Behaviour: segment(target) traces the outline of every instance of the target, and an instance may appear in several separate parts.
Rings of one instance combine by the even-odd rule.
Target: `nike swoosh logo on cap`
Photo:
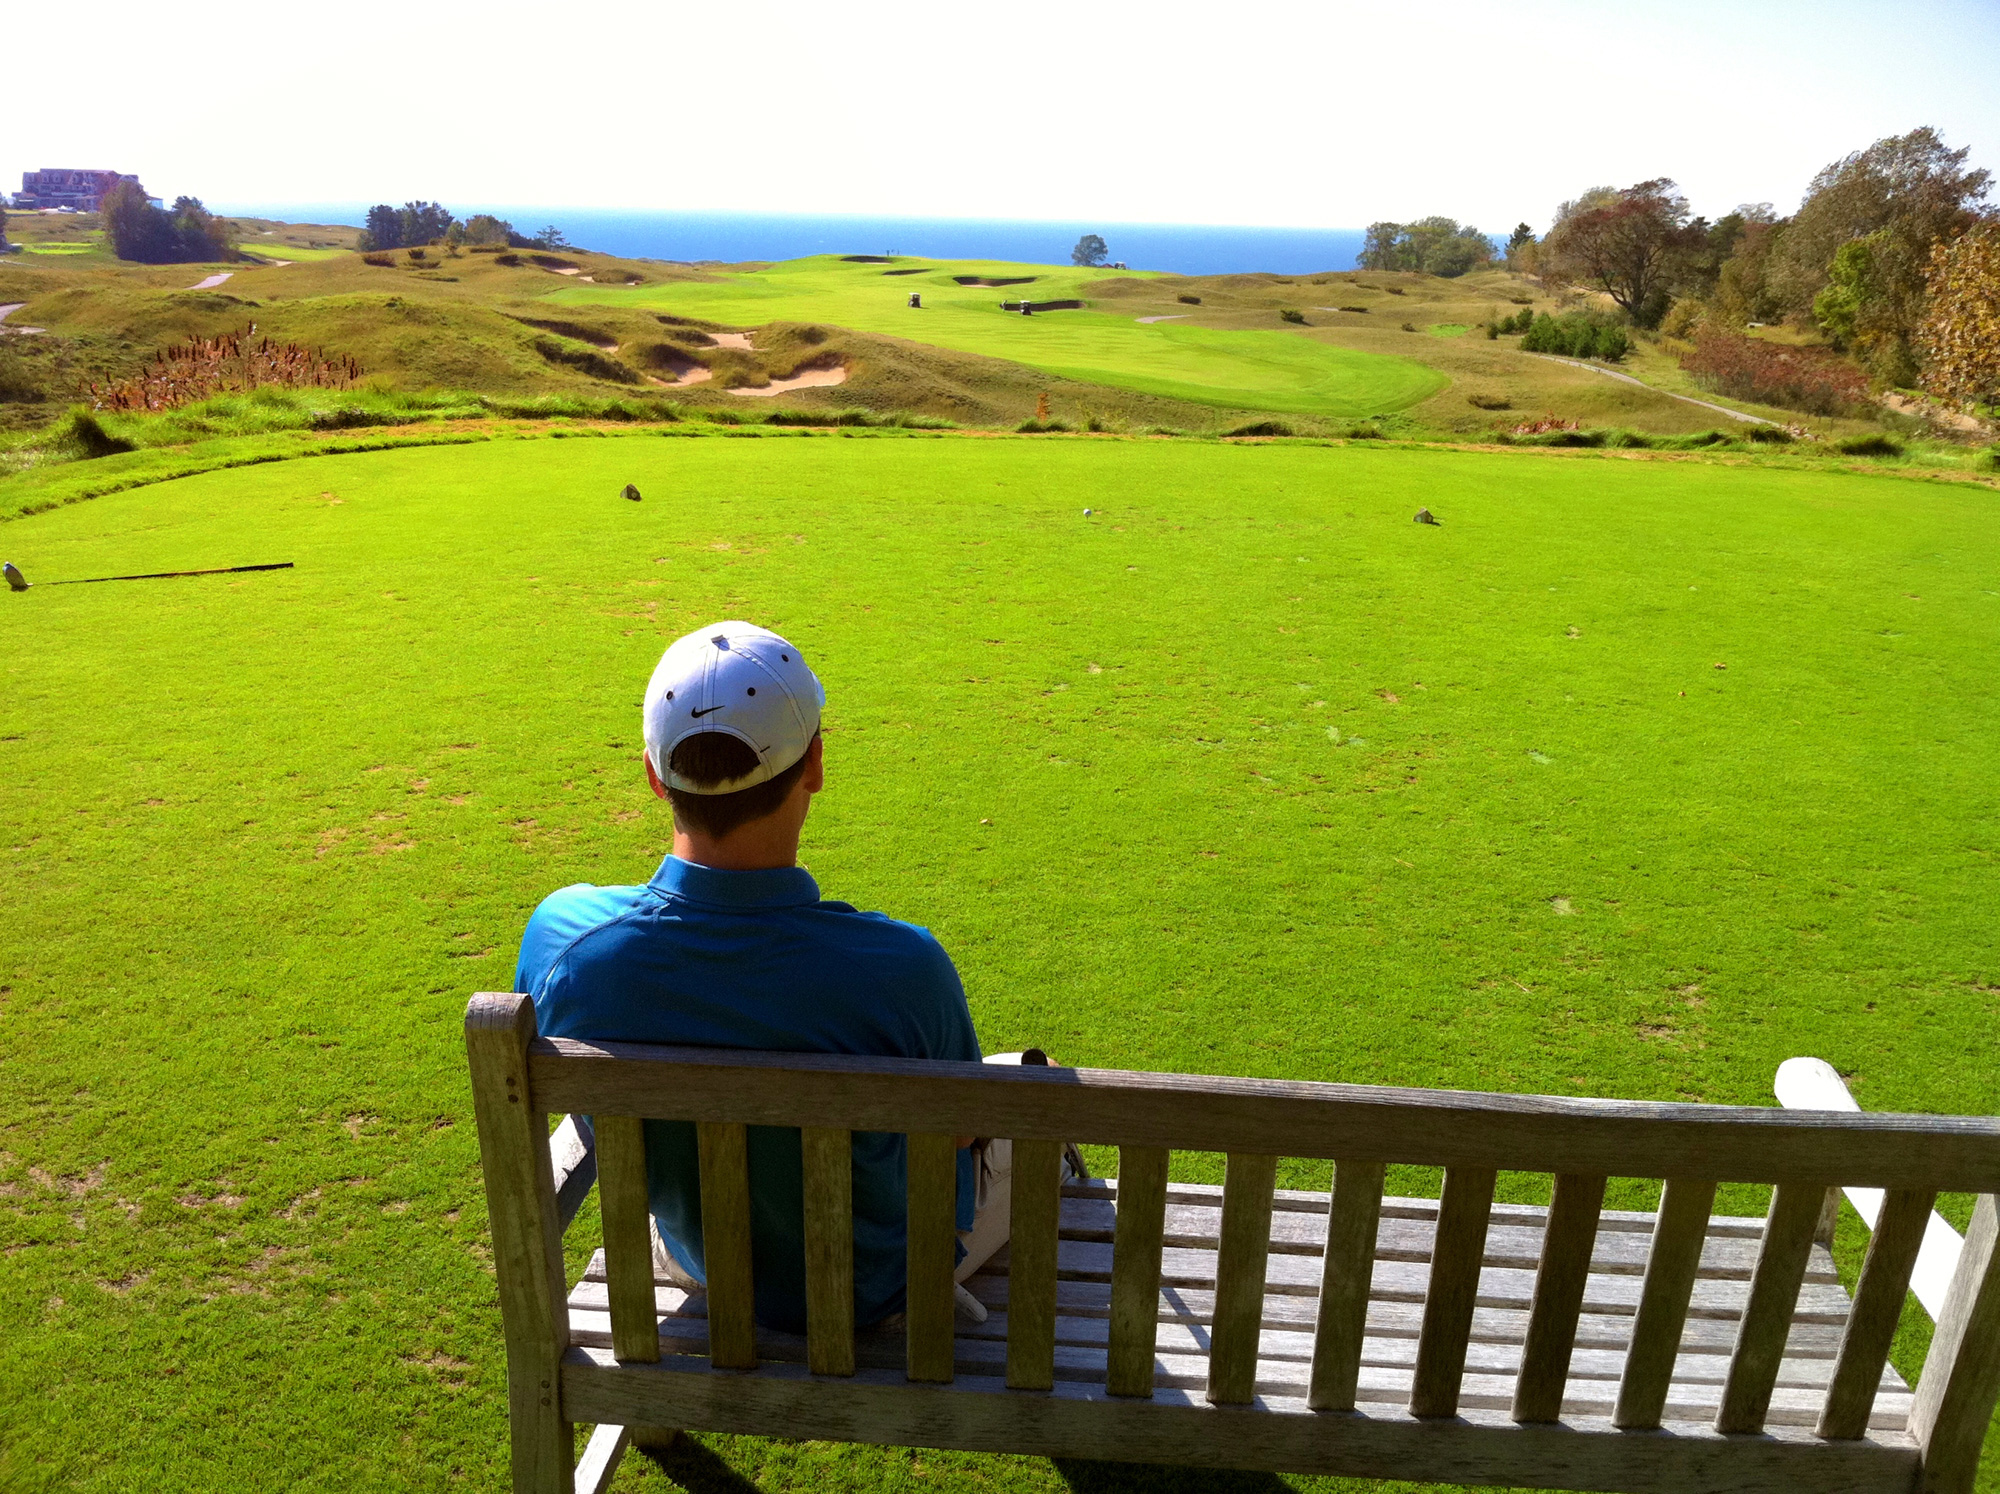
[[[709,708],[691,711],[691,717],[697,719],[707,714],[711,714],[724,708],[725,707],[719,705]]]

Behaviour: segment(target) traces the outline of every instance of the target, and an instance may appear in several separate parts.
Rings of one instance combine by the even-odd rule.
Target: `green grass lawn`
[[[1096,283],[1146,278],[1129,272],[955,260],[912,274],[885,274],[926,263],[854,264],[833,256],[816,256],[710,280],[651,283],[627,290],[605,286],[569,286],[548,298],[560,303],[642,306],[739,325],[780,320],[830,323],[1019,362],[1053,375],[1212,405],[1346,418],[1393,412],[1420,402],[1447,384],[1446,376],[1411,360],[1341,348],[1282,330],[1226,330],[1163,322],[1143,324],[1115,302],[1025,316],[1001,310],[1001,302],[1027,295],[1031,301],[1089,299]],[[958,285],[958,276],[1031,277],[1031,283],[994,288]],[[922,294],[922,310],[906,306],[911,292]]]
[[[702,436],[677,427],[607,439],[520,439],[273,462],[143,487],[0,525],[0,548],[37,580],[289,560],[296,571],[1,595],[0,846],[0,1487],[11,1490],[439,1490],[504,1486],[504,1371],[459,1027],[467,993],[509,986],[521,922],[552,887],[647,877],[668,833],[639,765],[638,700],[661,647],[700,622],[744,616],[795,637],[828,684],[828,778],[803,853],[827,894],[928,924],[958,961],[988,1047],[1046,1046],[1067,1062],[1195,1072],[1762,1104],[1781,1059],[1826,1057],[1869,1109],[2000,1113],[1990,1034],[2000,1006],[1994,650],[2000,643],[2000,539],[1990,490],[1871,477],[1557,454],[875,434]],[[1340,1491],[1358,1486],[705,1436],[674,1455],[673,1478],[694,1491]],[[632,1459],[618,1488],[666,1490],[662,1471]],[[1325,1187],[1323,1166],[1286,1163],[1283,1184]],[[1216,1159],[1182,1156],[1178,1176],[1214,1180]],[[1546,1180],[1509,1176],[1508,1197],[1540,1197]]]

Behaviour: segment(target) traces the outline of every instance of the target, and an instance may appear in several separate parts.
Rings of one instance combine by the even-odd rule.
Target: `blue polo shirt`
[[[643,886],[574,885],[551,894],[532,915],[524,935],[514,989],[532,997],[543,1036],[751,1049],[978,1061],[981,1053],[960,979],[939,942],[924,928],[821,898],[814,879],[802,868],[726,872],[669,857]],[[801,1146],[797,1129],[750,1127],[748,1137],[756,1316],[772,1328],[803,1332],[806,1318]],[[901,1135],[857,1132],[853,1138],[853,1197],[856,1323],[868,1325],[904,1306],[907,1148]],[[695,1126],[689,1122],[645,1122],[650,1205],[664,1242],[684,1271],[705,1281]],[[970,1153],[960,1152],[959,1228],[972,1227],[973,1183]]]

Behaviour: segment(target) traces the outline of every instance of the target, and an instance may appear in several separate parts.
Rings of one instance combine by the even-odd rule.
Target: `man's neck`
[[[762,822],[751,822],[725,838],[715,838],[686,832],[676,827],[671,852],[680,860],[720,870],[741,871],[790,868],[796,865],[800,838],[798,827],[769,826]]]

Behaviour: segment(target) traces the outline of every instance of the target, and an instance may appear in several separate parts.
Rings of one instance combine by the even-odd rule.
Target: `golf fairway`
[[[495,1489],[505,1482],[505,1374],[459,1026],[469,992],[509,988],[522,920],[553,887],[648,877],[669,833],[639,764],[639,698],[664,644],[705,621],[743,617],[788,634],[827,684],[827,780],[802,852],[825,894],[929,925],[958,962],[984,1043],[1092,1066],[1766,1105],[1776,1064],[1801,1053],[1833,1062],[1866,1109],[2000,1114],[1996,693],[2000,544],[1989,490],[1696,462],[1390,448],[860,434],[691,436],[529,439],[274,462],[144,487],[0,526],[30,581],[294,560],[294,571],[2,592],[0,1038],[0,1487],[212,1490]],[[1327,1491],[1380,1486],[707,1437],[684,1441],[674,1479],[691,1490]],[[660,1470],[629,1459],[616,1488],[669,1490]],[[1280,1186],[1325,1188],[1324,1165],[1286,1161]],[[1503,1197],[1547,1198],[1547,1178],[1503,1174]],[[1920,1360],[1928,1324],[1907,1317],[1896,1362]],[[1611,1207],[1651,1207],[1647,1185],[1613,1180]],[[1176,1177],[1218,1181],[1220,1159],[1188,1155]],[[570,1235],[573,1273],[597,1231],[589,1212]],[[1863,1238],[1849,1217],[1838,1252],[1851,1279]],[[1392,1188],[1435,1192],[1434,1175],[1399,1168]],[[1757,1213],[1763,1194],[1735,1187],[1720,1206]]]
[[[1142,277],[1121,272],[954,260],[920,272],[906,266],[887,276],[882,267],[822,255],[748,272],[723,272],[714,280],[664,282],[630,290],[606,286],[571,286],[548,297],[553,303],[651,307],[693,317],[743,324],[775,321],[826,322],[1022,363],[1053,375],[1212,405],[1351,418],[1405,409],[1444,387],[1447,376],[1409,359],[1336,347],[1287,330],[1221,330],[1161,321],[1140,323],[1114,300],[1089,301],[1094,284]],[[1024,316],[1002,310],[1002,302],[1025,295],[1036,301],[1084,298],[1087,306]],[[1011,281],[998,287],[960,285],[956,277],[975,275]],[[923,297],[921,310],[906,305],[912,291]],[[1307,295],[1334,295],[1301,287]]]

